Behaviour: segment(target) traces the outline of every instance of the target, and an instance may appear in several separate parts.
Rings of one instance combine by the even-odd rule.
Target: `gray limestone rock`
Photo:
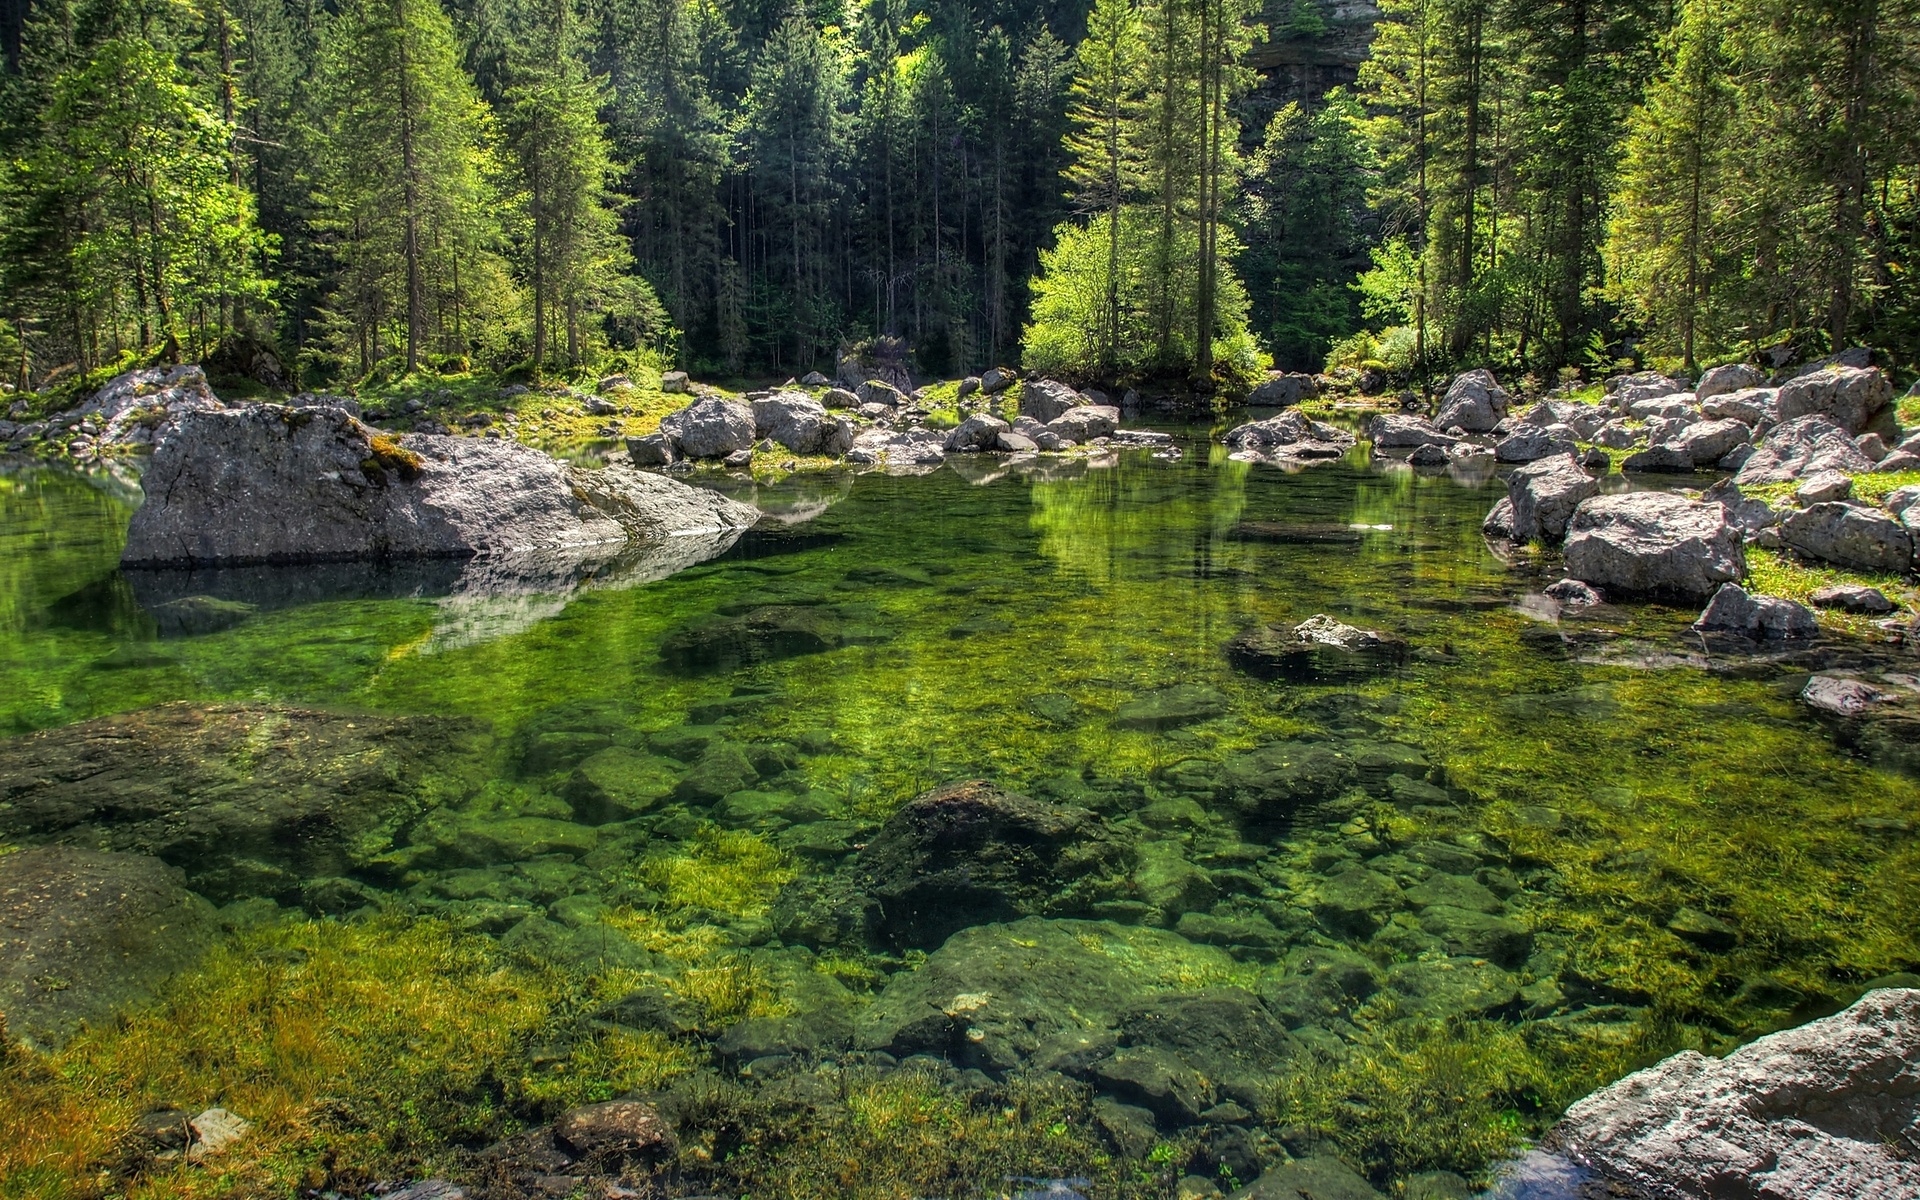
[[[756,438],[754,413],[747,405],[715,396],[708,396],[662,418],[660,432],[672,440],[678,452],[686,458],[722,458],[752,446]]]
[[[1457,426],[1469,433],[1491,432],[1512,406],[1511,396],[1500,387],[1492,373],[1484,369],[1477,369],[1457,376],[1451,381],[1433,423],[1438,428],[1444,430]]]
[[[1847,430],[1825,415],[1815,413],[1785,420],[1770,431],[1751,457],[1743,464],[1735,478],[1738,484],[1751,485],[1791,482],[1813,472],[1826,469],[1837,470],[1847,474],[1862,474],[1873,470],[1873,464],[1858,448]]]
[[[1566,1155],[1609,1178],[1659,1200],[1899,1200],[1920,1194],[1920,1164],[1912,1150],[1920,1141],[1920,989],[1875,990],[1837,1015],[1759,1039],[1719,1060],[1686,1050],[1574,1103],[1550,1138]]]
[[[1599,484],[1584,471],[1569,452],[1530,463],[1515,470],[1508,476],[1508,499],[1511,503],[1512,515],[1509,537],[1515,541],[1526,542],[1536,540],[1556,542],[1564,537],[1569,523],[1578,506],[1599,492]]]
[[[1033,380],[1022,385],[1019,401],[1019,413],[1035,418],[1044,424],[1049,424],[1066,412],[1087,403],[1086,399],[1067,384],[1052,380]]]
[[[1780,524],[1780,536],[1787,546],[1811,558],[1861,570],[1905,574],[1912,569],[1914,550],[1912,531],[1882,512],[1832,500],[1789,515]]]
[[[1119,427],[1120,413],[1118,408],[1110,405],[1079,405],[1069,409],[1047,422],[1045,427],[1057,436],[1081,443],[1114,433]]]
[[[1712,368],[1705,372],[1695,390],[1696,398],[1701,401],[1746,389],[1758,388],[1765,383],[1765,376],[1757,367],[1744,363],[1736,363]]]
[[[830,415],[822,404],[802,391],[783,391],[752,402],[752,410],[757,436],[771,439],[795,453],[810,455],[841,455],[851,448],[853,441],[852,425],[844,418]]]
[[[1568,574],[1612,592],[1708,595],[1721,583],[1736,581],[1746,575],[1741,535],[1720,504],[1695,502],[1669,492],[1635,492],[1593,497],[1580,505],[1571,519],[1564,553]]]
[[[1371,424],[1369,436],[1375,448],[1379,450],[1417,448],[1423,446],[1449,447],[1461,440],[1438,430],[1426,418],[1399,414],[1386,414],[1375,418]]]
[[[1780,387],[1777,413],[1783,422],[1811,414],[1824,415],[1844,428],[1850,435],[1858,435],[1884,426],[1890,416],[1894,395],[1891,382],[1883,371],[1875,367],[1836,366],[1791,380]]]
[[[708,490],[618,465],[599,470],[573,468],[517,442],[425,435],[389,439],[341,410],[255,405],[240,409],[193,413],[158,446],[143,483],[147,500],[133,518],[122,558],[123,566],[186,567],[446,557],[613,546],[685,533],[747,527],[758,512]]]
[[[1817,636],[1818,622],[1813,612],[1805,606],[1780,597],[1750,594],[1737,583],[1726,583],[1718,590],[1694,624],[1694,628],[1705,631],[1729,632],[1755,638],[1798,638]]]

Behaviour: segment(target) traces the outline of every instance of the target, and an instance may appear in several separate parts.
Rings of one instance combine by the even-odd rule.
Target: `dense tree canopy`
[[[1049,0],[339,0],[38,0],[0,88],[0,338],[22,383],[121,362],[259,346],[310,385],[427,370],[583,371],[635,351],[715,374],[801,373],[881,334],[904,338],[925,373],[958,373],[1009,360],[1087,380],[1234,386],[1270,359],[1289,369],[1375,364],[1412,381],[1480,362],[1540,377],[1644,360],[1689,370],[1789,342],[1800,352],[1870,340],[1911,361],[1920,350],[1914,259],[1920,224],[1920,0],[1581,0],[1387,0],[1357,86],[1277,104],[1245,63],[1257,42],[1320,37],[1337,14],[1322,0]]]

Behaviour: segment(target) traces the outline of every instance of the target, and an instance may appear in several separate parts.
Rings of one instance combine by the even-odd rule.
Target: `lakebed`
[[[448,1174],[477,1189],[589,1178],[542,1161],[525,1134],[571,1106],[638,1092],[672,1118],[672,1151],[626,1173],[684,1195],[1204,1194],[1295,1171],[1389,1194],[1461,1195],[1577,1097],[1678,1048],[1716,1049],[1842,1006],[1873,982],[1920,965],[1919,785],[1893,761],[1853,755],[1796,696],[1813,669],[1902,670],[1912,653],[1846,637],[1764,653],[1699,641],[1694,610],[1635,603],[1564,611],[1481,538],[1498,477],[1348,460],[1297,473],[1228,459],[1208,427],[1178,428],[1179,456],[1139,449],[1090,458],[963,457],[923,474],[815,473],[737,490],[771,516],[718,558],[661,579],[611,563],[563,582],[271,567],[194,582],[116,567],[136,495],[106,479],[26,466],[0,477],[0,714],[7,793],[0,840],[28,850],[46,841],[162,859],[186,895],[170,981],[87,1010],[79,971],[42,980],[45,1049],[10,1058],[0,1088],[0,1194],[369,1191],[386,1181]],[[1014,862],[958,864],[970,886],[921,895],[910,802],[967,779],[1003,843],[1054,847]],[[1404,639],[1404,652],[1364,670],[1252,671],[1230,643],[1320,614]],[[254,1125],[215,1161],[171,1161],[127,1136],[150,1113],[217,1105]]]

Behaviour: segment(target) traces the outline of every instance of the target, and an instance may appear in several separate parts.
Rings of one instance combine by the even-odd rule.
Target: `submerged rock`
[[[387,436],[363,424],[344,410],[252,405],[236,410],[192,412],[158,446],[142,484],[147,498],[130,523],[122,565],[156,567],[215,566],[443,557],[618,545],[700,531],[744,528],[758,519],[756,510],[710,491],[619,465],[597,470],[573,468],[518,442],[428,435]]]
[[[1261,678],[1278,678],[1296,682],[1361,678],[1396,669],[1406,661],[1409,648],[1406,642],[1395,635],[1351,627],[1321,613],[1289,629],[1263,625],[1238,634],[1226,647],[1227,658],[1236,668]]]
[[[1657,1197],[1711,1197],[1715,1200],[1798,1200],[1803,1197],[1896,1198],[1920,1195],[1920,1165],[1909,1152],[1920,1134],[1920,989],[1884,989],[1869,993],[1843,1013],[1759,1039],[1719,1060],[1686,1050],[1574,1103],[1550,1138],[1563,1152],[1607,1178]]]
[[[963,926],[1033,914],[1083,911],[1133,865],[1130,844],[1095,813],[1077,806],[1048,803],[974,781],[945,785],[918,796],[890,818],[856,859],[854,870],[864,892],[875,904],[874,936],[895,947],[934,947]]]
[[[1217,689],[1203,685],[1177,684],[1147,692],[1122,704],[1111,721],[1114,728],[1149,731],[1165,730],[1220,716],[1227,710],[1228,698]]]
[[[0,1015],[7,1033],[41,1050],[58,1049],[86,1022],[100,1022],[131,1003],[146,999],[167,976],[196,964],[217,931],[213,907],[183,888],[179,872],[153,857],[52,845],[0,854]]]
[[[11,740],[0,747],[0,840],[84,845],[150,854],[185,870],[192,887],[218,900],[247,895],[297,895],[302,879],[351,873],[391,848],[393,835],[438,803],[448,777],[477,762],[477,727],[464,719],[432,716],[387,717],[248,705],[198,705],[181,702],[89,721]]]
[[[1740,531],[1726,519],[1726,510],[1718,503],[1698,503],[1668,492],[1638,492],[1592,497],[1581,504],[1572,517],[1564,552],[1568,575],[1609,591],[1705,596],[1722,583],[1738,581],[1746,572]]]
[[[661,643],[661,660],[670,669],[690,675],[732,670],[747,664],[779,660],[836,649],[847,642],[845,623],[834,607],[814,605],[773,605],[752,610],[740,616],[687,626],[668,635]]]
[[[1097,921],[1029,917],[1011,923],[977,925],[960,930],[933,952],[919,970],[898,972],[858,1019],[856,1044],[902,1056],[925,1052],[945,1056],[956,1064],[1002,1073],[1028,1063],[1085,1070],[1112,1053],[1121,1016],[1153,997],[1186,992],[1182,977],[1230,975],[1235,963],[1223,950],[1194,944],[1169,931]]]

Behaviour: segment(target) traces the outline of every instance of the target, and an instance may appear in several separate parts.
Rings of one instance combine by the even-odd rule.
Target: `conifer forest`
[[[1911,0],[1381,0],[1095,0],[817,0],[811,5],[738,0],[16,0],[7,15],[0,185],[0,359],[16,387],[135,359],[227,357],[314,387],[424,372],[577,370],[635,354],[718,377],[801,374],[872,338],[903,338],[919,370],[948,376],[1007,362],[1099,383],[1245,384],[1265,367],[1374,366],[1405,382],[1480,364],[1540,378],[1628,359],[1687,369],[1789,343],[1798,352],[1868,341],[1909,362],[1919,353],[1920,5]]]

